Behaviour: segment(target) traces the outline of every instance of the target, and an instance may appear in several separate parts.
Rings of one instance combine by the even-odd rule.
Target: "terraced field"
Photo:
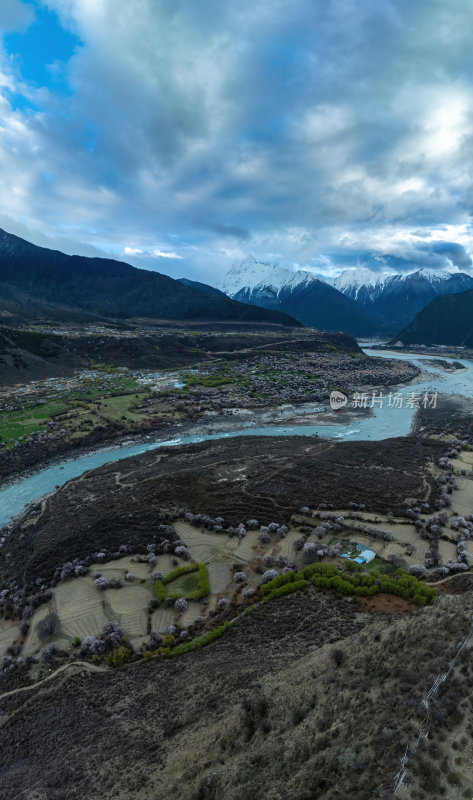
[[[391,442],[387,453],[396,448],[410,452],[409,471],[384,463],[376,444],[376,470],[371,463],[366,466],[363,453],[374,454],[367,442],[353,446],[290,440],[283,449],[283,441],[251,441],[252,450],[264,447],[270,452],[253,455],[242,466],[241,455],[249,445],[245,441],[207,444],[164,450],[125,460],[118,471],[115,464],[87,474],[65,486],[22,523],[21,530],[11,536],[12,559],[3,561],[7,569],[14,562],[16,545],[24,574],[36,575],[54,557],[56,565],[64,547],[63,562],[81,553],[68,548],[88,548],[93,541],[116,548],[124,541],[134,541],[132,553],[103,564],[92,564],[88,575],[56,584],[51,601],[35,610],[22,653],[36,655],[43,645],[36,632],[36,624],[50,611],[56,611],[61,623],[56,643],[68,651],[74,639],[101,633],[105,623],[116,618],[137,650],[147,641],[150,629],[165,634],[170,625],[188,626],[198,615],[208,619],[221,597],[241,602],[232,574],[239,569],[248,577],[243,589],[260,585],[262,573],[272,565],[281,573],[285,559],[300,568],[304,563],[303,552],[295,547],[296,539],[316,541],[315,529],[320,528],[321,519],[300,511],[301,498],[310,496],[304,482],[310,478],[312,496],[322,501],[331,487],[327,479],[345,455],[347,467],[358,469],[358,497],[365,499],[372,494],[371,480],[386,488],[388,496],[378,495],[378,507],[354,516],[341,501],[331,514],[343,517],[342,529],[317,534],[321,547],[330,548],[342,540],[366,546],[378,556],[369,569],[393,570],[393,561],[406,567],[422,563],[430,544],[430,536],[423,536],[400,510],[409,502],[435,499],[436,481],[442,472],[434,462],[445,449],[442,443]],[[200,483],[219,487],[224,480],[229,511],[220,502],[216,510],[231,514],[234,524],[255,515],[266,524],[273,520],[284,521],[289,530],[284,539],[274,535],[268,544],[260,544],[257,531],[248,530],[243,538],[189,524],[182,516],[173,522],[177,536],[189,550],[192,561],[207,565],[210,588],[208,597],[188,603],[188,608],[181,616],[173,608],[157,607],[152,573],[158,571],[165,577],[177,566],[170,553],[158,555],[158,564],[150,567],[145,547],[159,519],[156,509],[174,501],[178,494],[197,496]],[[457,490],[453,494],[448,516],[472,513],[473,481],[468,472],[473,464],[473,452],[462,452],[455,461]],[[456,542],[448,520],[438,544],[439,564],[445,564],[456,559]],[[3,653],[18,638],[18,627],[3,618],[0,633],[0,646]],[[170,592],[195,590],[196,575],[191,574],[168,585]],[[119,578],[123,587],[102,591],[93,584],[93,572],[98,572],[108,581]],[[299,462],[297,477],[291,468],[291,451],[297,447]],[[325,555],[324,561],[344,567],[344,559]],[[368,479],[368,494],[363,495],[362,476]],[[424,524],[434,510],[419,515]],[[373,537],[365,531],[367,525],[379,533]],[[393,535],[389,541],[383,535],[388,529]],[[268,511],[268,496],[275,497]],[[348,479],[352,471],[341,472]],[[139,517],[132,512],[139,506]]]

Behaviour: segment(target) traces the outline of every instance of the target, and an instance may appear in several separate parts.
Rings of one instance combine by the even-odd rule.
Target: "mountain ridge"
[[[372,281],[367,281],[361,273],[360,280],[355,269],[351,280],[347,270],[334,281],[345,295],[358,303],[367,312],[378,318],[382,328],[393,331],[407,326],[418,312],[437,296],[450,295],[473,288],[473,277],[465,272],[453,273],[427,268],[420,268],[409,273],[382,273],[377,280],[375,272]]]
[[[247,303],[255,303],[268,308],[284,310],[297,318],[304,324],[325,329],[344,329],[353,335],[392,333],[408,325],[418,312],[437,296],[453,294],[473,288],[473,277],[466,272],[453,273],[426,267],[420,267],[408,273],[398,273],[386,270],[376,272],[365,267],[346,269],[335,278],[325,280],[306,269],[294,269],[258,260],[248,255],[243,261],[231,267],[219,284],[220,289],[234,299]]]
[[[302,324],[328,331],[343,330],[353,335],[366,335],[373,332],[376,324],[359,305],[325,281],[307,270],[295,270],[258,261],[253,256],[249,256],[230,269],[219,284],[219,288],[235,300],[246,303],[255,303],[266,308],[279,309],[296,317]]]
[[[185,285],[161,273],[138,269],[124,262],[111,259],[70,255],[40,247],[0,229],[0,297],[16,301],[26,310],[42,304],[84,311],[113,318],[143,317],[174,320],[243,321],[265,322],[298,327],[299,323],[285,313],[237,303],[227,297],[206,293],[194,287]]]
[[[473,289],[456,294],[442,295],[435,298],[424,308],[420,311],[410,323],[393,338],[391,344],[451,345],[469,347],[473,347]]]

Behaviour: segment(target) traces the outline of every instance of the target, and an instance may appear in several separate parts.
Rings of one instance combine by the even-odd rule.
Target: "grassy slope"
[[[446,598],[437,606],[412,615],[366,615],[351,604],[313,591],[279,599],[237,624],[223,638],[203,650],[169,662],[152,662],[105,673],[72,672],[36,691],[4,699],[1,708],[7,719],[0,731],[0,744],[4,758],[3,787],[8,796],[15,796],[20,775],[23,790],[42,792],[51,800],[102,797],[126,796],[141,800],[151,797],[175,797],[181,800],[311,800],[364,800],[377,797],[392,798],[390,791],[407,741],[413,742],[425,711],[420,701],[466,631],[473,606],[471,594]],[[409,797],[444,797],[453,780],[472,790],[469,763],[455,764],[452,743],[458,749],[472,704],[466,688],[473,675],[470,659],[464,659],[432,704],[435,721],[431,735],[408,765]],[[336,665],[335,651],[342,651],[340,666]]]

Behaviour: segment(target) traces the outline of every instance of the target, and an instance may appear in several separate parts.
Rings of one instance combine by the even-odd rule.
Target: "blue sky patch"
[[[70,90],[64,66],[76,50],[81,44],[80,39],[72,33],[62,27],[56,13],[32,3],[35,9],[35,19],[26,30],[9,33],[4,36],[3,41],[5,49],[9,55],[13,56],[23,79],[26,83],[38,88],[45,87],[57,93],[69,94]]]

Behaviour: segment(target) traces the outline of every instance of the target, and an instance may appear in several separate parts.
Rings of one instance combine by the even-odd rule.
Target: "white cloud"
[[[178,259],[182,260],[182,256],[176,253],[172,252],[164,252],[156,249],[152,251],[152,255],[161,258],[174,259]]]
[[[138,265],[199,276],[211,282],[215,273],[249,252],[263,258],[276,252],[283,263],[316,264],[332,270],[335,257],[368,252],[447,263],[448,254],[419,251],[419,242],[456,242],[471,252],[473,89],[468,60],[470,4],[465,0],[424,4],[398,0],[362,4],[349,0],[327,3],[322,0],[242,0],[238,5],[211,0],[196,3],[162,0],[48,0],[47,4],[82,41],[65,70],[74,94],[69,97],[27,87],[6,53],[0,54],[0,221],[13,218],[37,240],[77,242],[78,252],[87,248],[127,258]],[[10,25],[28,25],[32,7],[5,0],[0,15]],[[31,97],[37,109],[14,110],[10,98],[16,89]]]

